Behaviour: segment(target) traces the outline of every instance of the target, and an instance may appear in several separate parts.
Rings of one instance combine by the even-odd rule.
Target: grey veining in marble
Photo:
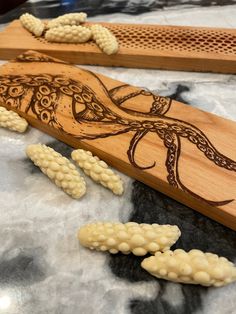
[[[121,314],[133,313],[138,314],[166,313],[175,314],[195,313],[212,314],[236,314],[236,283],[219,289],[177,284],[155,279],[139,267],[142,258],[121,255],[111,256],[107,254],[90,251],[80,246],[76,238],[76,233],[79,227],[92,220],[110,220],[169,223],[178,224],[184,234],[175,246],[189,250],[192,246],[226,256],[236,263],[236,248],[235,233],[152,189],[121,174],[125,184],[125,194],[121,197],[117,197],[107,190],[86,178],[88,188],[86,196],[79,200],[73,200],[50,182],[26,157],[24,151],[28,144],[37,142],[46,143],[64,155],[69,157],[71,148],[31,127],[25,135],[16,134],[6,130],[0,129],[0,244],[0,313],[15,314],[108,314],[112,313]],[[193,73],[151,70],[93,67],[85,67],[131,84],[148,88],[163,95],[170,95],[174,98],[203,109],[231,119],[236,120],[236,83],[235,76],[204,73]],[[117,14],[95,17],[91,20],[137,23],[150,23],[236,27],[236,6],[201,8],[152,12],[136,16]]]

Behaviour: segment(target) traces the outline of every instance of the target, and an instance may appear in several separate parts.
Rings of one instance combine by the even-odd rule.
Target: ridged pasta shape
[[[0,127],[4,128],[21,133],[25,132],[28,126],[28,122],[23,118],[19,116],[16,112],[9,110],[9,111],[5,108],[4,107],[0,107]]]
[[[102,26],[102,25],[95,24],[90,27],[91,29],[93,38],[96,43],[102,51],[108,55],[111,55],[117,53],[119,47],[118,42],[116,38],[107,28]]]
[[[49,177],[57,186],[61,188],[69,195],[76,199],[80,198],[85,194],[86,190],[86,185],[83,177],[79,173],[75,166],[66,158],[51,148],[43,144],[34,144],[28,146],[26,150],[27,155],[34,163],[37,166],[41,169],[43,173]]]
[[[78,25],[85,22],[87,17],[87,14],[83,12],[78,12],[80,13],[71,13],[65,14],[49,21],[46,26],[48,28],[52,28],[60,26],[69,25]]]
[[[78,233],[78,239],[83,246],[100,251],[108,251],[113,254],[118,253],[119,251],[125,254],[133,253],[134,255],[141,256],[145,255],[148,253],[154,253],[160,250],[163,251],[168,250],[179,238],[181,233],[178,226],[151,224],[140,224],[133,222],[129,222],[124,224],[119,222],[97,222],[88,224],[82,227],[81,228]]]
[[[194,249],[188,252],[181,249],[177,249],[174,251],[158,252],[153,256],[147,258],[142,261],[141,266],[155,277],[177,282],[192,284],[199,284],[205,286],[211,286],[220,287],[236,280],[236,268],[232,262],[223,257],[219,257],[218,255],[210,253],[205,253],[199,250]]]
[[[34,35],[38,37],[42,35],[44,31],[45,27],[45,24],[39,19],[32,15],[28,13],[26,13],[20,16],[21,25],[22,24],[23,26],[25,28],[30,32],[34,34]]]
[[[101,184],[105,187],[111,190],[114,194],[119,195],[123,194],[123,183],[120,177],[112,171],[104,161],[100,160],[97,156],[93,156],[91,152],[90,151],[86,151],[82,149],[78,149],[73,151],[72,152],[71,157],[79,167],[81,167],[85,173],[89,176],[95,181]]]
[[[65,26],[61,26],[49,29],[46,33],[45,36],[46,40],[50,42],[72,43],[83,43],[89,40],[90,39],[92,34],[90,29],[87,28],[79,25],[80,26],[72,25],[74,26],[67,25]]]

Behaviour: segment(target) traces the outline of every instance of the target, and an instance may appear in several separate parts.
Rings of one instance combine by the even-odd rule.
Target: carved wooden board
[[[22,115],[34,126],[74,147],[81,147],[90,150],[121,171],[139,180],[235,230],[236,224],[236,123],[217,116],[169,99],[86,70],[77,68],[64,62],[35,52],[29,51],[20,56],[14,61],[3,65],[0,69],[0,103],[4,106],[14,110]]]
[[[23,52],[30,49],[36,50],[57,58],[61,58],[66,61],[78,64],[90,64],[110,66],[119,66],[139,68],[154,68],[174,70],[201,71],[205,72],[208,71],[224,73],[236,73],[236,29],[208,28],[153,25],[101,23],[107,27],[117,36],[120,46],[119,53],[112,56],[108,56],[101,52],[94,43],[76,44],[49,43],[43,38],[36,38],[21,26],[19,20],[14,20],[0,35],[0,59],[11,59]]]

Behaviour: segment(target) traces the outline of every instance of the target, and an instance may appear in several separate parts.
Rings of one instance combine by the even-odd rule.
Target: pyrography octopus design
[[[178,168],[178,163],[181,152],[181,138],[187,139],[203,153],[205,157],[217,165],[230,171],[236,171],[236,162],[220,153],[202,131],[192,124],[165,115],[171,107],[171,99],[155,95],[147,91],[134,88],[128,85],[121,85],[109,90],[98,76],[91,72],[84,70],[80,70],[93,86],[93,90],[83,81],[76,80],[60,75],[43,74],[39,75],[16,75],[0,76],[0,100],[9,106],[29,114],[47,124],[79,139],[93,139],[109,137],[128,132],[134,132],[127,151],[128,159],[133,166],[140,169],[149,169],[155,166],[155,163],[143,167],[135,162],[135,154],[137,146],[149,132],[153,132],[162,140],[167,152],[165,165],[168,173],[167,178],[170,185],[180,189],[212,205],[222,206],[233,201],[233,199],[216,202],[204,199],[186,187],[181,181]],[[138,96],[142,95],[150,98],[150,112],[140,112],[122,107],[123,103],[127,100]],[[35,61],[33,57],[29,60],[24,60],[19,60],[30,62]],[[41,58],[38,62],[49,62]],[[69,119],[69,123],[65,123],[64,119]]]

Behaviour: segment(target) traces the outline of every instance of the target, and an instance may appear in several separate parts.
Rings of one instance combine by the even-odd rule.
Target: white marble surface
[[[73,314],[112,313],[121,314],[130,312],[129,303],[130,299],[155,300],[160,292],[160,285],[157,280],[132,282],[115,276],[108,265],[109,258],[107,254],[95,253],[79,246],[76,236],[77,229],[83,224],[93,220],[116,220],[127,221],[133,209],[131,200],[132,180],[123,174],[125,185],[125,194],[121,197],[115,197],[111,193],[87,178],[88,191],[85,197],[78,201],[71,199],[55,186],[40,172],[35,172],[33,167],[26,159],[24,152],[27,144],[41,142],[58,144],[51,137],[31,128],[24,136],[0,129],[0,207],[1,211],[0,220],[0,313],[16,314],[20,313],[29,314]],[[189,90],[182,93],[182,98],[193,105],[208,111],[236,120],[236,83],[235,76],[204,73],[193,73],[115,68],[85,67],[134,85],[147,87],[166,95],[174,93],[179,84],[186,86]],[[117,22],[215,26],[228,27],[236,27],[236,6],[173,10],[148,13],[138,16],[132,16],[117,14],[95,17],[90,20]],[[209,289],[202,300],[202,306],[197,313],[212,314],[236,314],[236,284],[219,289]],[[163,298],[177,311],[169,313],[177,313],[185,301],[181,285],[168,283]],[[60,146],[61,151],[69,153],[66,146]]]

